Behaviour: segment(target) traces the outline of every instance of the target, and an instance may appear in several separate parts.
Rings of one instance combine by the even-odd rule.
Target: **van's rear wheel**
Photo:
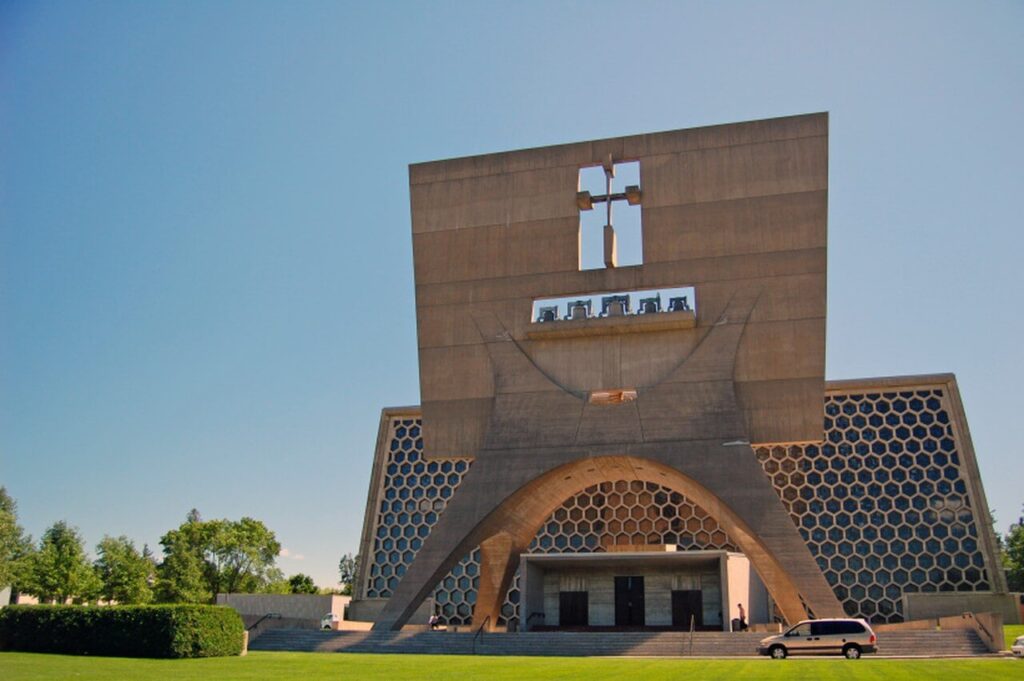
[[[859,659],[861,656],[861,650],[859,646],[855,645],[848,645],[843,648],[843,655],[848,659]]]
[[[787,656],[787,652],[784,646],[779,645],[777,646],[773,646],[769,651],[771,658],[776,659],[785,659]]]

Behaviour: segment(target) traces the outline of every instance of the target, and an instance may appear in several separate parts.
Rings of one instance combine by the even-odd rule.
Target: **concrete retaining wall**
[[[903,612],[906,620],[925,620],[951,616],[955,617],[967,612],[981,613],[986,612],[996,612],[1001,614],[1003,622],[1010,624],[1021,624],[1021,613],[1013,594],[986,592],[949,592],[945,593],[903,593]]]
[[[351,596],[305,594],[217,594],[217,604],[232,607],[240,614],[247,629],[259,622],[259,627],[251,632],[251,638],[255,638],[264,630],[274,628],[320,629],[322,617],[329,613],[337,614],[339,620],[334,623],[332,628],[339,630],[368,630],[372,624],[365,622],[354,622],[347,619],[347,611]],[[261,619],[268,614],[275,614],[275,618]]]

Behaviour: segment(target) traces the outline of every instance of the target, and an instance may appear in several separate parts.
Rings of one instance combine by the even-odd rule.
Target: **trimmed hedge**
[[[238,612],[228,607],[202,605],[109,606],[15,606],[0,608],[0,650],[123,657],[179,658],[239,655],[242,651],[244,627]]]

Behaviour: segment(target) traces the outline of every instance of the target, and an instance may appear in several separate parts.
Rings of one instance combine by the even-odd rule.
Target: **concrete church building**
[[[952,374],[825,381],[828,172],[828,115],[811,115],[594,141],[412,165],[410,174],[421,406],[383,409],[361,543],[362,564],[349,619],[373,620],[375,629],[396,629],[437,613],[442,623],[516,629],[622,627],[728,630],[742,603],[751,624],[850,615],[878,622],[1000,608],[1007,599],[971,438]]]

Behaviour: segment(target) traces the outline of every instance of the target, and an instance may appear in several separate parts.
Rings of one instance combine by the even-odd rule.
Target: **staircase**
[[[879,655],[886,656],[913,657],[964,657],[986,655],[991,653],[974,630],[924,630],[922,631],[888,631],[878,633]]]
[[[325,632],[296,629],[271,629],[260,635],[250,646],[251,650],[268,651],[436,654],[462,655],[549,656],[726,657],[755,655],[757,644],[767,634],[758,633],[696,632],[691,646],[689,632],[542,632],[472,634],[422,631],[390,632]],[[879,636],[877,657],[959,657],[985,655],[988,651],[975,632],[967,630],[923,631],[885,632]]]

